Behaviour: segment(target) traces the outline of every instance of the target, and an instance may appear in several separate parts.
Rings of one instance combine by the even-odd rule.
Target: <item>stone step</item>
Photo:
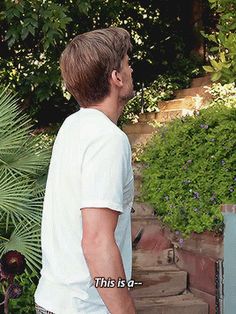
[[[124,125],[122,128],[123,132],[125,132],[127,134],[149,134],[155,131],[155,128],[147,123],[148,122],[139,122],[137,123]]]
[[[158,119],[155,120],[155,121],[163,123],[164,123],[174,120],[172,119],[180,118],[187,115],[193,115],[193,109],[185,109],[181,108],[183,109],[165,109],[159,112],[158,115]]]
[[[175,94],[176,99],[192,96],[190,97],[201,97],[205,100],[207,100],[211,98],[211,94],[209,93],[205,87],[209,86],[210,85],[205,85],[207,86],[195,87],[179,90],[176,91]]]
[[[158,267],[162,265],[172,265],[173,263],[174,254],[173,252],[173,248],[166,248],[168,249],[164,249],[159,252],[158,252],[154,250],[145,250],[141,249],[133,250],[132,254],[133,256],[132,258],[133,270],[144,270],[148,268],[154,269],[152,268]]]
[[[138,117],[139,122],[144,122],[156,120],[156,119],[158,115],[159,111],[158,108],[156,112],[148,112],[140,113],[139,115],[139,119]]]
[[[174,100],[163,101],[158,103],[158,107],[160,111],[173,110],[194,110],[196,102],[196,101],[195,97],[190,96],[182,97],[184,98],[172,99]]]
[[[172,244],[170,240],[166,237],[164,228],[160,223],[155,216],[132,216],[132,222],[131,220],[132,228],[132,234],[133,248],[136,249],[151,250],[159,255],[163,250],[172,248]]]
[[[123,132],[125,132],[128,137],[131,146],[133,147],[135,145],[148,143],[146,142],[152,137],[154,133],[158,132],[159,126],[155,127],[151,125],[150,125],[146,122],[136,122],[138,123],[124,125],[122,128]],[[193,114],[193,110],[185,109],[177,109],[175,110],[166,110],[158,112],[155,120],[152,120],[156,122],[154,123],[160,123],[157,125],[163,125],[163,124],[172,120],[176,118],[181,118],[182,116],[191,115]]]
[[[137,311],[137,314],[208,314],[208,304],[188,293],[189,294],[185,294],[176,296],[162,297],[158,298],[154,297],[146,298],[139,298],[135,299],[135,303]]]
[[[137,146],[140,145],[144,145],[150,140],[153,135],[153,133],[145,134],[128,134],[125,132],[127,134],[130,144],[132,148]]]
[[[132,223],[142,223],[144,225],[155,225],[160,228],[161,228],[161,225],[158,220],[156,216],[150,215],[135,215],[137,216],[132,216]],[[150,206],[152,205],[148,205],[146,206]],[[143,202],[142,204],[144,204]]]
[[[142,175],[144,168],[145,170],[145,165],[143,162],[139,162],[135,161],[136,162],[132,162],[132,166],[134,177],[134,199],[138,201],[136,202],[140,202],[139,197],[140,199],[142,184]],[[149,204],[144,204],[145,207],[151,207],[150,206]],[[138,215],[142,215],[141,213],[139,214],[137,210]],[[146,209],[146,208],[144,210],[145,213]]]
[[[154,209],[150,204],[137,201],[134,201],[133,204],[133,208],[134,212],[132,213],[132,217],[148,216],[154,216]]]
[[[146,233],[155,233],[155,235],[151,234],[154,236],[157,235],[162,232],[163,227],[159,220],[158,219],[154,214],[152,215],[133,215],[136,213],[132,213],[131,223],[132,225],[132,234],[135,235],[141,227],[142,228],[144,229]],[[143,232],[142,238],[147,235],[145,235]]]
[[[193,114],[194,106],[193,104],[187,108],[183,107],[182,103],[181,105],[182,99],[181,102],[178,98],[178,100],[174,100],[162,102],[158,103],[160,104],[160,111],[156,113],[155,114],[155,118],[149,118],[150,113],[148,113],[140,114],[141,119],[141,121],[139,117],[139,122],[131,125],[137,125],[140,123],[144,124],[150,121],[154,121],[153,122],[162,124],[172,120],[173,119],[184,116],[188,114]],[[136,133],[131,131],[133,130],[133,129],[129,129],[128,132],[132,133]],[[187,104],[187,99],[186,101],[184,97],[183,99]],[[189,98],[193,99],[193,96]],[[142,116],[145,115],[145,118]]]
[[[193,79],[191,83],[191,87],[198,87],[212,84],[211,77],[211,76],[212,75],[209,74],[205,75],[205,76]]]
[[[133,270],[132,279],[136,282],[142,283],[142,285],[136,285],[132,290],[131,288],[131,293],[134,298],[143,297],[153,297],[170,296],[177,295],[182,293],[186,290],[187,286],[187,272],[181,271],[176,267],[172,266],[157,266],[152,268],[150,267],[143,270]]]
[[[140,197],[141,197],[142,180],[142,177],[141,176],[137,176],[134,172],[134,199],[136,199]]]

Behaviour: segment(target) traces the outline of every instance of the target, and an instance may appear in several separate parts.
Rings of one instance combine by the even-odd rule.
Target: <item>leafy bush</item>
[[[236,202],[236,174],[235,170],[236,158],[236,140],[235,136],[236,122],[236,104],[225,106],[222,101],[217,98],[211,103],[209,108],[203,109],[192,117],[188,116],[173,121],[162,127],[153,136],[139,157],[140,162],[144,162],[142,191],[140,199],[153,205],[157,216],[174,230],[176,230],[186,236],[192,232],[200,233],[206,230],[218,232],[222,231],[223,221],[219,204]],[[227,105],[227,97],[225,101]]]
[[[214,100],[214,101],[207,105],[210,106],[217,104],[224,106],[236,106],[236,88],[235,83],[231,83],[222,85],[221,83],[213,83],[211,87],[207,87],[207,89],[212,96]]]
[[[204,37],[208,39],[214,45],[210,50],[210,65],[203,68],[208,72],[212,73],[212,80],[215,81],[219,80],[223,83],[231,83],[235,81],[236,71],[236,25],[235,21],[236,17],[236,5],[235,1],[229,0],[208,0],[212,9],[214,9],[219,18],[218,20],[217,29],[212,31],[210,34],[206,34],[202,33]]]

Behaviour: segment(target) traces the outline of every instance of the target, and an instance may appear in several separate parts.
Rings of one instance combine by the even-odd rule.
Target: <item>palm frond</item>
[[[21,175],[29,175],[34,177],[39,173],[45,170],[48,166],[50,158],[51,149],[47,148],[48,149],[39,149],[38,144],[40,139],[36,137],[31,137],[29,136],[25,142],[20,146],[22,147],[12,150],[10,154],[0,155],[0,170],[2,169],[8,171],[12,170],[12,172]]]
[[[0,211],[1,219],[4,219],[6,222],[6,226],[8,228],[9,220],[20,223],[23,220],[29,219],[33,221],[39,221],[41,216],[40,215],[40,211],[42,204],[42,199],[33,199],[33,184],[29,179],[25,178],[15,178],[11,175],[7,175],[4,173],[0,173]]]
[[[35,223],[36,224],[28,223],[20,223],[14,230],[8,239],[4,238],[0,239],[0,256],[6,252],[10,250],[16,250],[20,252],[25,256],[27,265],[31,271],[37,272],[41,267],[41,257],[40,234],[40,225]]]
[[[0,88],[0,255],[9,250],[16,250],[25,255],[27,261],[28,269],[35,272],[40,269],[41,256],[40,239],[40,224],[42,212],[44,191],[46,183],[47,173],[51,152],[51,147],[44,148],[40,144],[41,139],[40,136],[32,136],[30,133],[31,126],[30,119],[20,111],[17,105],[17,98],[5,89]]]
[[[45,189],[47,178],[47,173],[46,173],[42,174],[43,175],[37,177],[33,184],[34,190],[34,196],[40,198],[42,198],[43,199],[45,191]]]
[[[0,153],[1,155],[7,152],[9,154],[11,150],[21,146],[23,141],[28,137],[29,131],[31,127],[30,120],[26,115],[21,113],[17,104],[17,100],[15,96],[10,94],[6,89],[0,89]]]

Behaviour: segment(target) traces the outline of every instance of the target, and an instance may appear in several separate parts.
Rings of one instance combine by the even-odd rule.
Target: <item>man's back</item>
[[[102,207],[121,212],[115,232],[115,238],[121,254],[127,280],[131,279],[131,257],[132,251],[131,244],[130,213],[133,201],[133,174],[131,162],[131,151],[127,136],[101,111],[91,108],[81,108],[80,111],[68,117],[60,129],[54,145],[49,171],[44,203],[42,226],[42,242],[43,264],[40,282],[36,292],[35,299],[38,304],[57,314],[90,313],[108,313],[105,305],[93,284],[81,245],[82,235],[82,227],[81,208],[89,207],[98,208]]]

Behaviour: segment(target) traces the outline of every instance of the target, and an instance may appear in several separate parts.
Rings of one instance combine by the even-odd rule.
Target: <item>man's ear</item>
[[[120,74],[117,70],[113,70],[111,74],[111,82],[118,87],[122,87],[123,86],[123,82],[122,78]]]

